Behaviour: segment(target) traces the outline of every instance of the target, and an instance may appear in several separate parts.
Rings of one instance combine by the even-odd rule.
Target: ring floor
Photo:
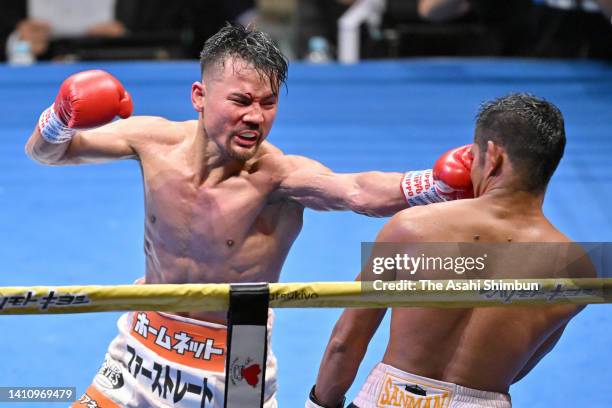
[[[545,202],[545,212],[560,229],[576,241],[612,241],[612,88],[612,66],[603,63],[551,61],[476,59],[443,59],[361,63],[353,66],[291,64],[287,92],[283,91],[278,117],[269,139],[287,153],[310,156],[338,172],[373,170],[394,171],[429,168],[443,150],[471,142],[475,114],[481,101],[513,92],[525,90],[553,101],[565,114],[568,139],[566,153],[552,181]],[[51,103],[63,78],[83,69],[102,68],[118,76],[133,95],[136,115],[157,115],[180,121],[197,117],[190,104],[190,85],[200,77],[197,62],[138,63],[44,64],[22,68],[0,66],[0,260],[0,285],[126,284],[143,275],[143,198],[138,165],[134,162],[117,162],[103,165],[53,168],[37,165],[24,155],[24,144],[41,112]],[[117,313],[44,316],[0,316],[2,361],[0,386],[76,386],[79,396],[91,381],[116,330]],[[612,309],[607,305],[591,306],[571,322],[559,344],[528,376],[510,389],[515,407],[563,406],[612,407]],[[352,281],[359,270],[361,241],[371,241],[385,221],[347,213],[320,213],[307,210],[304,228],[285,264],[280,281]],[[340,309],[278,310],[272,345],[279,360],[280,407],[300,407],[316,377],[318,363]],[[348,394],[349,400],[385,350],[388,324],[387,318],[372,342],[353,387]],[[22,403],[19,407],[42,405]]]

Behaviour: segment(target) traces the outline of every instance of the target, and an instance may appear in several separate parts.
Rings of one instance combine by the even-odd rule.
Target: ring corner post
[[[265,283],[251,283],[247,284],[230,284],[230,304],[228,312],[228,324],[224,407],[259,408],[263,406],[265,387],[265,375],[267,355],[267,327],[269,300],[269,285]]]

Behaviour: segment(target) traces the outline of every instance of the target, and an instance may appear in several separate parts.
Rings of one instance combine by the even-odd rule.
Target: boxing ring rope
[[[474,307],[491,306],[612,303],[612,278],[590,278],[568,279],[495,279],[498,288],[482,289],[478,286],[472,287],[469,280],[453,280],[346,282],[212,284],[162,284],[99,286],[56,286],[0,287],[0,314],[52,314],[115,311],[213,311],[228,310],[228,317],[225,359],[225,371],[224,408],[262,408],[264,403],[265,381],[256,381],[256,385],[248,385],[242,374],[238,375],[232,365],[246,362],[258,366],[261,379],[265,378],[267,355],[267,330],[268,308],[352,307],[369,308],[404,307]]]
[[[494,282],[512,285],[538,283],[538,289],[518,290],[473,290],[447,289],[449,282],[456,286],[469,284],[469,280],[431,280],[426,288],[417,283],[412,289],[406,288],[408,281],[394,281],[396,289],[377,290],[383,283],[362,282],[267,283],[269,294],[269,308],[307,308],[340,307],[380,308],[393,307],[483,307],[487,306],[569,304],[593,304],[612,303],[612,278],[590,278],[568,279],[554,278],[550,279],[501,279]],[[189,311],[220,311],[229,309],[229,297],[231,288],[250,284],[148,284],[144,285],[117,285],[0,287],[0,314],[53,314],[116,311],[139,311],[146,310],[184,312]]]

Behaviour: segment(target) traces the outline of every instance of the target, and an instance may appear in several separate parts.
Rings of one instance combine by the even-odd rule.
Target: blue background
[[[612,153],[612,66],[601,63],[515,60],[460,59],[362,63],[354,66],[292,64],[287,93],[283,93],[278,118],[269,140],[287,153],[305,155],[320,161],[337,172],[373,170],[399,171],[429,168],[442,151],[471,141],[475,112],[482,101],[514,91],[529,91],[556,103],[565,115],[568,140],[566,154],[550,186],[545,203],[545,214],[565,233],[577,241],[611,241],[612,231],[612,170],[608,161]],[[190,103],[190,84],[200,76],[196,62],[170,63],[108,63],[92,65],[40,65],[24,68],[0,66],[0,260],[0,285],[127,284],[144,274],[142,185],[138,165],[132,161],[93,166],[52,168],[38,165],[24,155],[24,145],[41,111],[51,103],[63,78],[82,69],[103,68],[116,75],[133,95],[136,115],[160,115],[176,121],[196,118]],[[2,361],[0,368],[0,386],[76,386],[79,394],[87,387],[101,362],[108,343],[115,336],[118,313],[46,316],[0,316]],[[587,406],[612,407],[612,317],[609,305],[591,306],[572,321],[556,348],[529,375],[510,390],[515,407]],[[281,281],[328,281],[353,280],[359,269],[361,241],[372,241],[385,219],[373,219],[349,213],[318,213],[307,210],[304,228],[285,264]],[[278,310],[272,346],[279,360],[280,407],[301,407],[315,379],[319,361],[340,309]],[[349,398],[353,395],[385,350],[388,323],[385,319],[369,349]]]

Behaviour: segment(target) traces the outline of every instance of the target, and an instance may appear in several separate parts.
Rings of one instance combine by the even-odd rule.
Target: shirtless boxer
[[[444,155],[432,177],[432,172],[336,174],[319,163],[304,157],[286,155],[265,140],[276,117],[279,90],[286,78],[287,64],[282,54],[266,35],[236,26],[226,26],[206,42],[201,55],[202,79],[192,85],[192,104],[198,115],[198,121],[176,122],[157,117],[135,117],[110,123],[116,114],[126,118],[131,112],[131,100],[117,79],[102,71],[88,71],[74,75],[64,82],[53,106],[44,112],[26,147],[27,153],[36,161],[51,165],[95,163],[119,159],[139,160],[143,175],[145,199],[145,224],[146,284],[163,284],[238,282],[276,282],[287,254],[301,228],[304,207],[320,210],[349,210],[372,216],[391,215],[407,206],[455,197],[470,186],[469,173],[458,158],[463,149]],[[120,334],[111,344],[103,366],[79,403],[88,406],[95,400],[99,406],[223,406],[225,335],[225,313],[196,312],[173,315],[147,312],[124,314],[118,323]],[[269,350],[266,374],[266,407],[276,406],[274,356]]]
[[[582,309],[574,305],[552,305],[535,307],[439,309],[435,308],[393,308],[389,341],[381,363],[374,368],[350,407],[366,408],[377,407],[510,407],[509,387],[529,372],[556,344],[569,320]],[[563,154],[565,143],[564,122],[560,111],[551,103],[526,94],[513,94],[482,105],[478,116],[472,152],[471,177],[476,198],[405,210],[395,215],[380,231],[376,242],[415,243],[465,242],[500,243],[558,243],[563,247],[578,247],[548,221],[541,210],[547,185]],[[317,380],[305,407],[343,407],[343,397],[353,381],[368,344],[384,316],[385,309],[346,309],[335,326],[321,364]],[[561,273],[574,277],[592,277],[591,264],[571,262],[579,259],[586,262],[579,249],[567,251],[562,259],[544,256],[539,252],[527,259],[512,255],[502,258],[506,251],[515,250],[508,245],[499,245],[501,258],[497,267],[503,278],[534,278],[557,277]],[[524,254],[526,246],[518,244],[518,255]],[[461,279],[483,277],[463,275]],[[433,279],[421,274],[420,279]]]

